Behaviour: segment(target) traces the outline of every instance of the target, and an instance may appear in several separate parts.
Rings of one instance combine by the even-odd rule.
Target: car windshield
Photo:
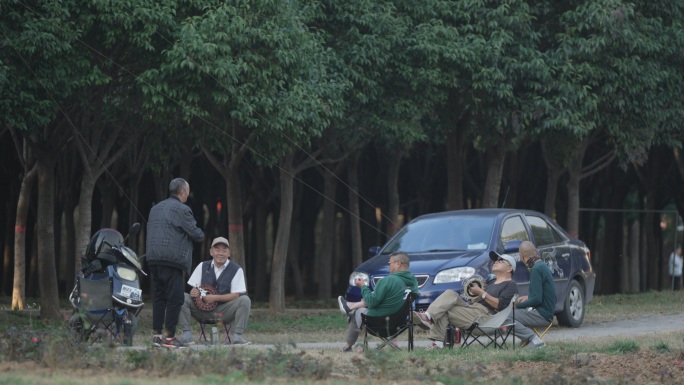
[[[389,254],[397,251],[408,252],[423,252],[483,250],[488,249],[494,223],[494,218],[490,217],[459,216],[453,217],[428,218],[411,223],[402,228],[399,232],[382,251],[382,254]]]

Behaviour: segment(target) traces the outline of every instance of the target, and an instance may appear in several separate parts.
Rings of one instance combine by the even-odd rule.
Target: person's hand
[[[204,302],[210,304],[216,301],[215,300],[216,295],[208,294],[207,295],[203,297]]]
[[[519,303],[524,302],[528,299],[528,296],[522,296],[518,298],[518,301]]]
[[[198,288],[192,288],[190,292],[190,296],[194,298],[198,297],[200,296],[200,292]]]
[[[469,289],[470,292],[478,296],[481,296],[485,291],[483,288],[477,285],[471,285]]]
[[[364,286],[364,280],[360,277],[356,277],[354,282],[356,286],[360,288],[360,287]]]

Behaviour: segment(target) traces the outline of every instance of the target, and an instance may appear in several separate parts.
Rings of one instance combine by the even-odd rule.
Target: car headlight
[[[475,274],[475,269],[472,267],[458,267],[444,270],[439,272],[435,277],[434,282],[435,284],[444,283],[450,283],[463,281],[465,279],[469,278]]]
[[[349,285],[354,286],[355,286],[355,279],[358,277],[362,278],[364,282],[364,285],[368,286],[369,284],[369,275],[365,273],[356,271],[352,273],[351,274],[349,278]]]

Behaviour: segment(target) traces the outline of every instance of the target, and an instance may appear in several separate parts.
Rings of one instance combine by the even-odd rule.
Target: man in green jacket
[[[514,335],[522,340],[522,344],[532,348],[540,348],[545,346],[544,342],[529,328],[534,327],[545,327],[553,321],[556,300],[555,283],[550,269],[541,259],[533,243],[528,241],[523,241],[519,248],[521,260],[525,263],[529,270],[530,280],[528,296],[520,297],[515,309],[526,309],[522,311],[516,311]],[[512,322],[512,315],[507,321]]]
[[[349,352],[359,336],[361,323],[361,314],[366,314],[373,317],[393,314],[400,310],[402,305],[405,301],[405,290],[410,289],[413,293],[418,293],[418,284],[416,278],[409,271],[409,256],[404,253],[392,253],[389,258],[389,267],[390,275],[378,281],[373,292],[361,278],[356,278],[354,284],[360,288],[363,300],[355,303],[348,302],[342,297],[338,297],[340,309],[349,316],[349,324],[346,341],[343,351]]]

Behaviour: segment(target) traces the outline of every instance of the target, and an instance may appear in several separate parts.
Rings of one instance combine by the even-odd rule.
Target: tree
[[[287,158],[299,147],[307,146],[312,136],[320,136],[328,115],[335,111],[334,98],[338,88],[326,75],[327,53],[321,47],[316,35],[307,30],[302,21],[302,10],[294,3],[259,1],[255,3],[240,3],[208,2],[212,7],[195,10],[196,14],[184,20],[177,31],[178,39],[166,53],[165,62],[157,69],[147,71],[143,79],[154,87],[146,86],[146,92],[159,109],[181,106],[185,121],[197,123],[202,128],[197,141],[213,165],[226,179],[228,195],[229,231],[231,243],[235,245],[235,255],[244,255],[241,186],[238,171],[245,156],[249,153],[257,163],[274,166],[277,159]],[[283,282],[289,224],[288,210],[292,208],[291,193],[286,192],[291,186],[285,179],[294,177],[285,171],[281,200],[281,216],[278,221],[284,226],[279,234],[274,258],[271,289],[271,311],[278,312],[284,308],[284,293]]]

